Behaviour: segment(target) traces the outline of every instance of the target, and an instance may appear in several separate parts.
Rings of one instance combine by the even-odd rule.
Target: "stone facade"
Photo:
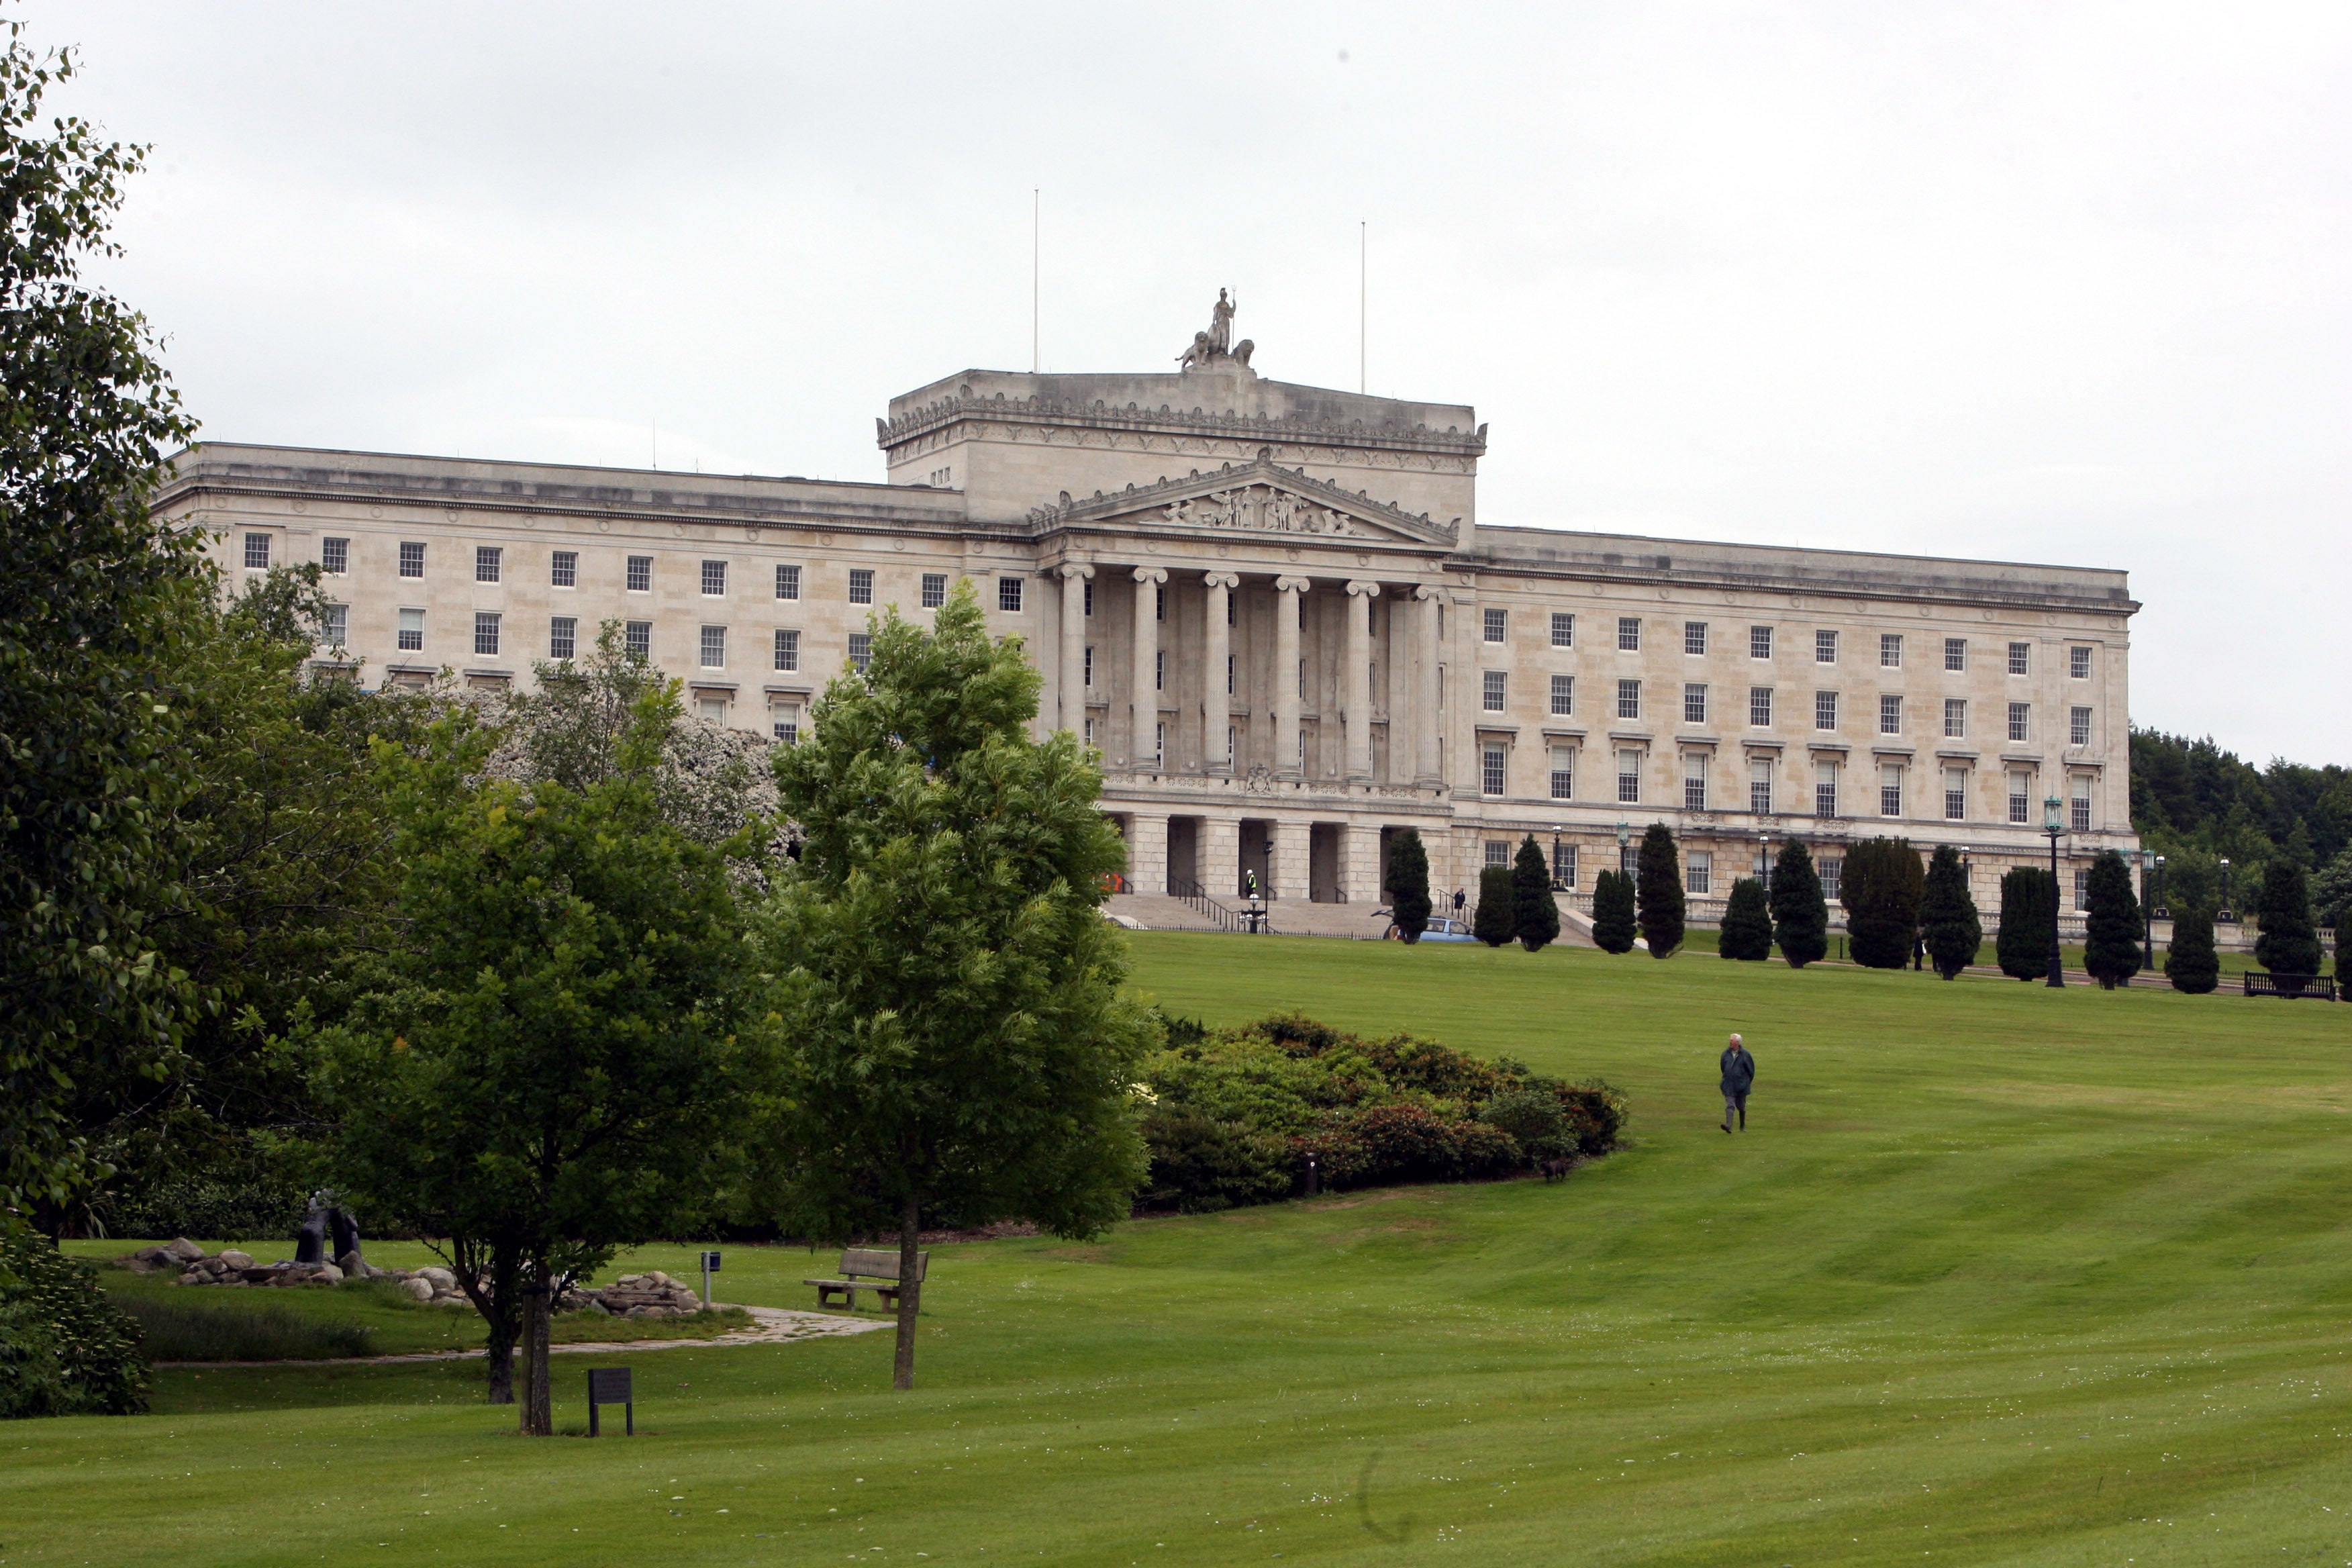
[[[1969,847],[1980,900],[2008,865],[2044,858],[2043,796],[2064,802],[2066,861],[2127,846],[2127,584],[2123,572],[1647,539],[1480,524],[1474,489],[1487,435],[1469,406],[1402,402],[1262,379],[1242,347],[1172,374],[1045,375],[971,371],[895,399],[877,429],[891,483],[872,485],[207,444],[182,455],[159,502],[165,514],[214,532],[229,577],[289,561],[323,561],[361,678],[421,681],[445,668],[478,685],[530,681],[534,662],[589,647],[602,621],[623,622],[707,717],[793,739],[817,691],[857,659],[868,616],[888,605],[918,617],[959,577],[974,578],[994,629],[1029,647],[1045,682],[1041,727],[1076,729],[1099,749],[1136,887],[1234,894],[1249,870],[1276,899],[1375,901],[1388,836],[1412,826],[1429,845],[1433,885],[1475,887],[1478,867],[1532,831],[1577,892],[1653,819],[1669,823],[1693,858],[1692,891],[1716,897],[1791,834],[1835,861],[1841,842],[1885,833]]]

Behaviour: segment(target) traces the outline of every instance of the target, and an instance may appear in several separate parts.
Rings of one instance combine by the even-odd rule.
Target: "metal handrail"
[[[1168,884],[1168,893],[1192,909],[1214,921],[1220,930],[1228,932],[1245,932],[1250,927],[1244,916],[1209,897],[1201,884],[1196,881],[1178,881],[1171,879]],[[1262,916],[1257,925],[1262,932],[1271,932],[1270,922]]]

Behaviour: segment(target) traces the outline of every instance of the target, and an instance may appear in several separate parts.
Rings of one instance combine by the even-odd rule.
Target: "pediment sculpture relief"
[[[1160,512],[1167,522],[1188,526],[1357,538],[1375,537],[1370,531],[1341,513],[1274,486],[1259,484],[1172,502]]]

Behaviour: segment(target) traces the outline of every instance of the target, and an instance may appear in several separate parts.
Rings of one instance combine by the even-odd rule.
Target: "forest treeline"
[[[2135,728],[2130,742],[2132,818],[2144,844],[2165,858],[2163,900],[2168,906],[2214,909],[2220,904],[2225,859],[2231,902],[2248,904],[2268,862],[2284,854],[2312,874],[2313,907],[2322,925],[2334,925],[2336,914],[2352,901],[2352,770],[2341,765],[2314,766],[2278,760],[2258,768],[2209,738],[2197,739]]]

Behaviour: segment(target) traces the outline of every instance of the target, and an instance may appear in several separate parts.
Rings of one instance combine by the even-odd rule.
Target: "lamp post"
[[[2156,918],[2171,919],[2168,909],[2163,903],[2163,891],[2162,881],[2167,858],[2159,854],[2155,857],[2156,893]]]
[[[1630,842],[1630,824],[1622,818],[1616,827],[1616,836],[1620,849],[1620,873],[1623,872],[1624,852]]]
[[[2154,906],[2152,895],[2152,879],[2155,858],[2154,852],[2144,847],[2137,852],[2141,872],[2140,893],[2144,920],[2143,961],[2152,962]]]
[[[1561,825],[1556,824],[1552,826],[1553,840],[1551,864],[1551,886],[1556,890],[1564,890],[1561,875],[1561,836],[1564,830]]]
[[[2230,891],[2230,876],[2231,861],[2225,858],[2220,860],[2222,886],[2220,910],[2216,916],[2217,921],[2227,923],[2235,923],[2236,916],[2231,903]]]
[[[2056,988],[2063,988],[2063,960],[2060,938],[2060,920],[2063,900],[2059,891],[2057,854],[2059,838],[2065,830],[2061,799],[2053,794],[2045,798],[2043,829],[2050,841],[2050,867],[2053,890],[2053,905],[2046,985]]]

